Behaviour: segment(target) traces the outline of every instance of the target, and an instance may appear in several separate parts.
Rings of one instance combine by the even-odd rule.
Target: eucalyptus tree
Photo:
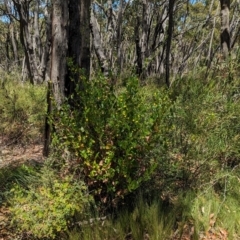
[[[99,1],[95,0],[93,3],[91,20],[93,39],[93,45],[99,62],[100,62],[102,70],[111,69],[116,75],[129,68],[135,69],[137,74],[142,77],[146,77],[154,73],[156,73],[161,69],[164,73],[164,40],[166,33],[168,14],[168,2],[164,1],[150,0],[152,1],[142,0],[136,0],[132,1],[120,0],[116,1],[106,0]]]
[[[201,63],[205,59],[206,55],[207,43],[210,42],[211,21],[209,21],[208,14],[208,6],[204,4],[206,3],[200,2],[191,3],[187,2],[177,1],[176,5],[175,16],[175,22],[176,26],[174,30],[173,37],[173,44],[171,54],[171,64],[174,76],[183,74]]]
[[[130,1],[124,0],[104,0],[100,1],[94,0],[92,5],[91,18],[91,30],[93,41],[93,47],[95,51],[97,59],[100,65],[102,71],[107,76],[111,68],[111,71],[119,73],[123,67],[124,56],[123,55],[124,50],[123,47],[123,25],[128,23],[128,19],[124,17],[124,15],[127,9],[130,4]],[[123,24],[123,19],[125,20],[125,23]]]
[[[65,87],[65,77],[67,73],[67,67],[66,69],[67,60],[68,30],[67,32],[68,18],[68,5],[67,1],[58,0],[54,0],[52,4],[52,36],[53,36],[51,44],[51,68],[50,72],[51,86],[51,91],[57,106],[60,107],[64,99]]]
[[[168,1],[160,1],[154,0],[150,1],[144,0],[137,0],[132,2],[129,8],[129,12],[132,12],[129,15],[129,22],[132,26],[133,31],[132,32],[133,38],[131,39],[133,42],[133,46],[135,50],[135,54],[133,62],[128,62],[128,65],[132,63],[132,66],[136,68],[136,73],[143,79],[149,76],[158,75],[162,75],[165,71],[165,57],[166,41],[165,43],[166,35],[166,31],[168,24]]]
[[[9,28],[8,24],[4,23],[5,22],[0,22],[0,29],[1,33],[0,44],[0,65],[4,70],[8,70],[8,64],[10,59],[9,52]]]
[[[77,69],[83,69],[86,76],[89,77],[90,73],[90,6],[91,2],[88,0],[71,0],[67,1],[59,0],[52,0],[52,29],[51,56],[50,77],[50,81],[48,81],[48,94],[47,98],[48,106],[48,115],[52,114],[53,106],[56,106],[59,110],[67,97],[75,93],[76,84],[81,84],[81,77]],[[49,147],[51,139],[51,127],[47,117],[45,128],[45,137],[43,154],[47,156],[49,153]],[[72,107],[75,107],[73,103],[69,101]],[[71,66],[69,67],[68,61],[71,61]]]
[[[168,28],[167,33],[166,56],[166,83],[169,88],[170,85],[170,59],[171,45],[173,32],[174,22],[174,14],[175,0],[169,0],[168,13]]]
[[[13,7],[13,4],[8,0],[2,0],[4,1],[0,1],[0,6],[1,26],[1,51],[2,55],[1,58],[1,62],[5,61],[7,67],[10,66],[15,67],[13,66],[19,65],[19,45],[18,40],[19,42],[18,26],[15,21],[16,15],[17,14]],[[4,68],[5,64],[2,65]]]
[[[6,16],[10,25],[10,39],[15,61],[18,62],[19,60],[19,47],[16,40],[15,34],[18,33],[23,51],[24,55],[22,59],[23,65],[23,71],[26,66],[27,72],[27,76],[32,84],[41,82],[45,79],[46,73],[48,56],[49,52],[49,46],[50,34],[49,30],[50,18],[49,12],[50,4],[50,0],[2,0],[1,8],[2,14]]]
[[[34,80],[38,81],[39,76],[37,64],[36,59],[36,57],[34,53],[34,48],[31,36],[30,25],[31,21],[30,10],[30,5],[31,1],[27,0],[22,1],[18,0],[13,0],[14,5],[17,11],[19,17],[18,22],[19,20],[20,30],[20,38],[24,51],[26,64],[30,81],[32,82],[30,83],[34,83]]]
[[[71,75],[71,69],[68,69],[67,58],[71,60],[74,67],[84,69],[85,75],[89,76],[90,70],[90,1],[71,0],[67,1],[57,0],[52,0],[52,29],[51,62],[51,72],[50,77],[52,85],[53,95],[57,106],[60,107],[65,97],[73,93],[74,91],[75,85],[79,80],[79,75]]]
[[[231,45],[231,49],[233,49],[234,48],[236,44],[239,39],[240,31],[240,8],[239,1],[237,0],[233,2],[231,6],[232,17],[230,21],[230,27]]]
[[[77,1],[69,0],[64,2],[68,17],[67,30],[67,49],[66,56],[72,58],[73,62],[81,68],[85,69],[85,73],[89,76],[90,72],[90,54],[92,59],[91,64],[93,71],[99,66],[106,76],[111,73],[117,76],[123,74],[128,71],[137,73],[143,79],[154,76],[161,80],[165,75],[168,86],[170,76],[182,75],[187,71],[201,65],[210,67],[220,48],[226,56],[230,49],[237,46],[240,29],[239,22],[240,18],[238,0],[233,0],[230,7],[230,0],[193,1],[183,0],[162,1],[158,0],[98,0],[88,1]],[[49,77],[50,62],[53,52],[50,56],[50,48],[54,40],[52,30],[51,14],[55,1],[47,0],[0,0],[0,14],[5,16],[9,20],[2,22],[3,30],[1,40],[1,59],[14,64],[22,62],[22,69],[27,69],[28,77],[32,83],[42,82]],[[64,94],[70,94],[75,90],[74,81],[64,82]],[[90,30],[92,35],[92,42],[90,42]],[[66,77],[70,72],[66,70]],[[77,76],[68,76],[77,79]]]
[[[230,11],[230,0],[220,0],[221,10],[221,32],[220,36],[221,40],[221,46],[224,57],[227,57],[230,51],[230,46],[231,42],[230,37],[230,25],[229,21]]]
[[[109,69],[108,62],[109,62],[105,53],[102,39],[100,31],[99,25],[93,11],[91,11],[91,30],[93,42],[94,49],[97,57],[98,62],[100,66],[102,72],[105,76],[108,75]]]

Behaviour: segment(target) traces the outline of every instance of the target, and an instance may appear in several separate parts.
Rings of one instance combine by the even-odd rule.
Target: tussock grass
[[[87,240],[118,239],[156,239],[154,240],[166,239],[171,236],[174,224],[176,220],[176,215],[172,213],[166,214],[166,213],[161,202],[157,200],[151,202],[151,204],[147,204],[141,197],[137,201],[135,207],[133,211],[129,211],[125,210],[119,212],[115,218],[109,218],[104,221],[95,222],[92,224],[88,224],[81,226],[81,229],[76,229],[69,234],[69,239],[73,240],[82,239]]]
[[[37,171],[34,167],[25,165],[24,164],[19,166],[9,167],[0,168],[0,207],[2,203],[3,204],[8,204],[7,200],[9,195],[10,191],[14,184],[20,185],[24,187],[27,187],[31,181],[35,180],[36,182],[36,175]]]

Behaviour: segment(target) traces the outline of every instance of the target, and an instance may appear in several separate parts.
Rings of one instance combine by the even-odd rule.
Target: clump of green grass
[[[36,175],[38,170],[37,169],[33,167],[28,165],[22,164],[23,165],[15,166],[9,166],[1,168],[0,169],[0,207],[2,203],[3,204],[8,204],[7,201],[10,191],[10,190],[14,184],[17,184],[26,187],[28,186],[29,182],[32,182],[35,178],[35,181],[37,177]]]
[[[226,173],[215,177],[215,180],[206,185],[205,188],[198,191],[187,191],[179,195],[175,201],[173,210],[177,215],[178,237],[180,237],[187,234],[196,240],[204,236],[211,236],[217,239],[237,239],[240,235],[240,220],[239,222],[240,215],[238,210],[240,206],[239,199],[240,188],[239,187],[239,180],[233,173],[225,172]],[[185,229],[188,228],[188,231]]]
[[[236,184],[236,178],[229,175],[221,179],[229,186],[221,192],[216,193],[214,184],[210,183],[203,191],[196,192],[190,190],[181,194],[175,199],[173,203],[166,208],[161,201],[153,200],[151,204],[147,203],[145,198],[139,198],[133,210],[124,210],[118,211],[115,218],[109,217],[101,221],[87,221],[78,228],[77,227],[73,230],[69,232],[68,239],[74,240],[78,239],[89,240],[112,239],[131,239],[135,240],[140,239],[180,239],[187,237],[196,240],[204,237],[211,236],[217,239],[238,239],[240,231],[240,224],[239,220],[240,216],[237,210],[240,206],[236,197],[239,193],[239,188],[236,192],[231,189],[232,184]]]
[[[69,239],[74,240],[78,239],[89,240],[116,239],[155,239],[153,240],[162,239],[166,239],[171,235],[174,228],[174,224],[176,220],[176,215],[171,213],[167,214],[161,202],[157,200],[153,200],[152,203],[147,203],[140,197],[137,201],[133,211],[127,210],[122,210],[118,212],[114,218],[109,217],[105,220],[95,221],[91,223],[86,222],[86,224],[81,225],[80,229],[76,229],[69,233]]]

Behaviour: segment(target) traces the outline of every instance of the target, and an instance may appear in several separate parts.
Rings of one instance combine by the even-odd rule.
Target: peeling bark
[[[52,29],[52,45],[51,68],[51,72],[50,77],[52,85],[52,91],[54,99],[58,108],[60,107],[64,99],[65,91],[65,79],[67,71],[66,65],[67,51],[68,41],[67,43],[68,35],[68,5],[67,1],[58,0],[54,0],[53,3]]]

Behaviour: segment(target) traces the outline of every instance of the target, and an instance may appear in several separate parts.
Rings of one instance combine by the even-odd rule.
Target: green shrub
[[[54,239],[58,234],[67,230],[67,228],[71,226],[75,212],[87,214],[86,207],[89,203],[90,199],[87,193],[87,189],[83,182],[74,180],[69,177],[63,178],[58,177],[51,170],[44,168],[38,180],[32,183],[26,188],[17,184],[12,188],[9,200],[11,206],[12,220],[13,226],[16,225],[19,232],[26,232],[35,239],[38,238],[43,238]]]
[[[116,90],[111,88],[106,79],[100,77],[83,83],[82,90],[77,91],[79,102],[75,101],[75,109],[73,110],[68,104],[64,105],[60,111],[54,114],[54,128],[56,132],[53,142],[53,146],[58,153],[70,152],[73,157],[70,161],[72,165],[85,174],[87,183],[103,201],[120,197],[136,189],[145,181],[151,178],[152,173],[156,167],[156,153],[153,149],[158,148],[158,154],[165,151],[164,139],[162,137],[162,133],[165,129],[162,125],[164,113],[168,111],[170,102],[165,91],[161,91],[150,87],[141,88],[137,79],[133,77],[126,80],[125,87]]]
[[[159,158],[159,163],[155,180],[160,179],[157,184],[160,184],[160,188],[167,192],[177,195],[179,190],[198,189],[205,186],[205,184],[210,182],[217,176],[222,174],[226,170],[230,170],[239,166],[240,153],[239,146],[240,123],[238,119],[240,119],[239,88],[239,81],[236,79],[234,83],[230,83],[213,79],[207,82],[200,79],[186,78],[175,82],[169,92],[170,97],[173,101],[171,106],[165,117],[166,135],[163,136],[166,139],[168,152],[165,156],[164,164],[161,164],[162,158]]]

